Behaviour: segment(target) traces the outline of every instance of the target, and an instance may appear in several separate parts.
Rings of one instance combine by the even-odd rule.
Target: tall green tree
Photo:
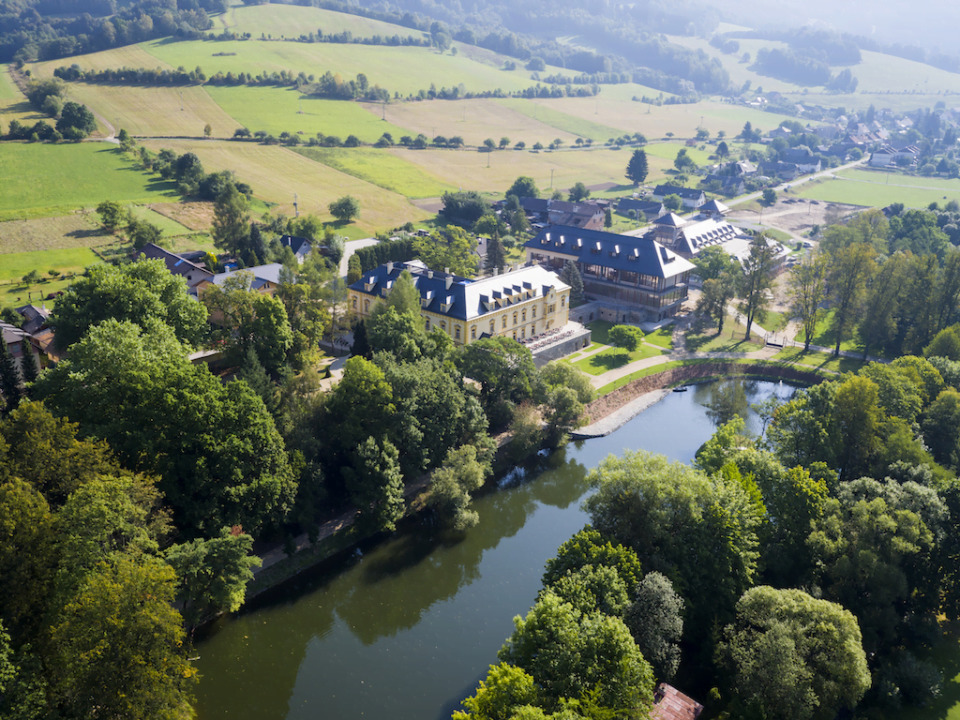
[[[657,678],[668,681],[676,674],[681,658],[680,644],[683,633],[683,619],[684,603],[682,598],[674,589],[673,585],[665,575],[652,571],[645,576],[635,591],[636,598],[627,610],[624,619],[644,657],[650,662]]]
[[[744,717],[795,720],[831,720],[841,711],[854,709],[872,683],[856,618],[840,605],[813,597],[799,590],[777,590],[765,585],[748,590],[737,604],[736,622],[727,627],[719,655],[733,672],[733,685],[738,699],[737,714]]]
[[[831,327],[835,340],[834,356],[838,358],[841,344],[848,338],[859,313],[865,286],[874,273],[874,252],[871,245],[859,242],[828,252],[827,259],[828,266],[827,281],[829,290],[827,296],[833,311]]]
[[[584,288],[582,276],[576,264],[571,260],[566,260],[560,274],[561,280],[571,287],[570,298],[571,305],[577,305],[584,302]]]
[[[359,213],[360,208],[359,203],[353,196],[346,195],[329,204],[328,209],[330,213],[339,223],[346,224],[350,223]]]
[[[101,224],[106,230],[112,233],[118,228],[123,221],[125,214],[123,206],[118,202],[106,200],[97,205],[96,212],[100,218]]]
[[[23,394],[21,377],[15,360],[9,350],[5,341],[0,336],[0,396],[2,396],[4,413],[8,413],[17,407]]]
[[[704,280],[701,294],[696,307],[698,312],[715,321],[718,335],[722,333],[726,318],[728,305],[736,294],[736,284],[732,276],[725,275],[718,278],[712,278]]]
[[[583,615],[548,590],[538,601],[525,618],[514,618],[515,630],[499,652],[499,659],[517,666],[531,675],[542,693],[541,698],[546,710],[557,709],[562,698],[581,699],[595,691],[598,704],[615,711],[618,717],[634,719],[645,718],[652,705],[654,678],[650,666],[643,657],[621,619],[596,613]]]
[[[526,197],[533,198],[538,198],[540,194],[535,182],[530,176],[519,176],[505,193],[506,196],[514,195],[518,198],[522,198]]]
[[[345,470],[347,491],[359,512],[359,523],[364,527],[372,530],[393,532],[404,511],[403,478],[399,464],[399,456],[396,447],[388,440],[377,441],[374,437],[369,437],[356,448],[351,467]]]
[[[432,231],[429,236],[416,239],[415,250],[418,257],[429,267],[437,271],[444,271],[448,268],[454,274],[467,277],[471,277],[476,274],[479,258],[476,253],[476,239],[460,227],[452,225],[445,228]]]
[[[96,717],[144,720],[186,720],[194,715],[188,700],[188,691],[197,674],[188,661],[181,618],[173,606],[175,577],[173,569],[158,559],[129,557],[120,555],[98,564],[87,577],[75,598],[64,607],[51,631],[52,648],[50,682],[55,705],[63,717],[90,717],[91,710],[96,709]]]
[[[477,513],[469,509],[472,493],[480,488],[490,471],[490,466],[478,457],[477,449],[470,444],[449,450],[442,466],[433,471],[430,480],[430,493],[426,502],[437,510],[444,522],[449,523],[455,530],[462,531],[477,524],[479,517]]]
[[[192,345],[199,343],[206,331],[207,313],[205,307],[190,297],[184,280],[168,272],[162,260],[143,260],[120,266],[105,264],[90,266],[82,277],[75,280],[58,301],[50,320],[56,332],[56,343],[63,348],[68,348],[78,341],[95,325],[109,319],[137,324],[142,328],[148,328],[159,322],[171,328],[179,341]]]
[[[237,256],[246,244],[249,232],[249,214],[247,198],[237,188],[235,184],[230,183],[215,201],[213,222],[211,232],[214,244],[218,249],[232,255]]]
[[[499,232],[495,232],[487,241],[487,251],[485,261],[486,268],[489,270],[494,268],[501,273],[504,269],[506,264],[506,257],[504,248],[499,236]]]
[[[583,182],[578,181],[569,189],[569,198],[570,202],[578,202],[586,199],[590,196],[590,192]]]
[[[637,186],[645,181],[648,173],[648,163],[645,151],[641,149],[636,149],[633,153],[628,163],[626,170],[626,177]]]
[[[808,351],[812,340],[816,334],[816,329],[823,312],[822,306],[826,293],[826,277],[827,265],[824,256],[817,253],[802,262],[791,271],[789,282],[790,292],[791,314],[800,321],[804,334],[804,349]]]
[[[749,341],[753,320],[763,320],[766,315],[766,309],[770,301],[768,291],[772,287],[775,270],[775,252],[764,234],[760,233],[754,237],[750,244],[750,251],[743,264],[738,293],[741,300],[739,308],[745,318],[746,326],[745,338]]]
[[[83,434],[106,440],[124,463],[134,469],[158,474],[161,489],[172,509],[176,526],[187,537],[216,533],[222,526],[240,525],[253,534],[282,521],[296,489],[282,439],[261,399],[243,382],[223,384],[204,366],[193,366],[170,329],[160,326],[145,331],[133,324],[108,320],[92,328],[84,339],[72,346],[70,357],[48,371],[36,382],[37,397],[46,401],[53,410],[78,423]]]
[[[253,579],[253,569],[261,564],[261,560],[252,554],[253,538],[236,527],[221,529],[219,536],[207,539],[198,539],[175,545],[166,550],[165,559],[175,570],[178,584],[177,599],[187,628],[195,628],[205,619],[216,613],[237,611],[243,603],[247,584]]]

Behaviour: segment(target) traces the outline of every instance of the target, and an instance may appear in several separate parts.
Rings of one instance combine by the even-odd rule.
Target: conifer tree
[[[5,342],[0,337],[0,392],[5,402],[4,412],[8,412],[16,408],[22,397],[21,379],[16,363]]]
[[[499,237],[499,232],[495,231],[489,240],[487,245],[486,264],[488,269],[497,268],[498,271],[503,272],[505,265],[505,253],[503,245]]]
[[[584,302],[584,290],[582,277],[578,269],[572,260],[567,260],[561,272],[561,280],[571,287],[570,300],[571,305],[576,305]]]

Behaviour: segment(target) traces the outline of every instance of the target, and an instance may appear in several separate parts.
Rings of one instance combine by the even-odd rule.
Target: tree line
[[[304,33],[296,37],[275,38],[262,32],[259,41],[291,41],[309,43],[356,44],[380,46],[409,47],[431,47],[434,43],[428,38],[397,34],[389,35],[383,35],[376,33],[370,36],[354,36],[350,30],[332,33],[324,32],[322,28],[318,28],[316,32]],[[227,41],[248,40],[252,39],[251,33],[237,34],[227,29],[218,34],[206,34],[203,39],[215,41]]]

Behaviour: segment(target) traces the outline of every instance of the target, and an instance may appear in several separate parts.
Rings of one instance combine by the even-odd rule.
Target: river
[[[221,619],[197,647],[200,682],[195,696],[200,720],[350,720],[364,718],[400,720],[446,720],[478,683],[513,627],[512,617],[526,613],[539,589],[543,566],[561,544],[587,522],[580,503],[589,490],[585,475],[607,455],[629,449],[647,449],[687,463],[715,429],[704,404],[724,386],[723,382],[696,386],[686,393],[672,393],[609,436],[573,444],[545,459],[546,468],[534,475],[503,479],[500,489],[474,500],[481,522],[462,537],[452,539],[414,522],[386,541],[353,553],[258,599],[238,615]],[[751,405],[774,395],[785,400],[795,391],[790,385],[759,381],[744,382]],[[759,418],[751,411],[747,426],[759,433]]]

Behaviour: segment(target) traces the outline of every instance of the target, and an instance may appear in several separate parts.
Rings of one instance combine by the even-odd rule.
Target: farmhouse
[[[421,298],[421,314],[428,330],[438,328],[449,335],[456,345],[463,345],[483,337],[504,336],[523,342],[545,339],[574,329],[568,328],[570,287],[545,267],[529,266],[475,280],[429,269],[421,261],[391,262],[367,272],[347,289],[349,308],[361,318],[368,317],[377,305],[387,295],[402,272],[410,271]],[[578,326],[580,333],[587,332]]]
[[[645,218],[648,222],[660,217],[668,212],[663,203],[659,201],[630,198],[624,198],[618,201],[616,209],[617,213],[629,217],[640,219]]]
[[[661,201],[669,195],[677,195],[682,200],[684,207],[691,209],[697,209],[707,201],[703,191],[679,186],[667,185],[658,185],[654,190],[652,197],[657,200]]]
[[[795,147],[786,149],[780,154],[781,160],[787,163],[791,163],[796,165],[800,173],[808,173],[819,172],[821,169],[821,160],[809,148],[803,147]]]
[[[567,225],[589,229],[602,229],[604,221],[604,208],[597,203],[589,202],[580,202],[576,203],[558,200],[535,198],[520,198],[521,207],[530,220],[537,223]]]
[[[305,238],[285,234],[280,237],[279,242],[282,247],[291,249],[298,263],[302,265],[304,261],[311,251],[312,247],[310,242]]]
[[[527,259],[558,271],[569,260],[575,263],[582,275],[585,293],[594,298],[607,300],[618,304],[649,320],[658,321],[677,313],[687,295],[687,282],[693,265],[648,236],[636,237],[564,226],[554,226],[543,230],[525,244]]]

